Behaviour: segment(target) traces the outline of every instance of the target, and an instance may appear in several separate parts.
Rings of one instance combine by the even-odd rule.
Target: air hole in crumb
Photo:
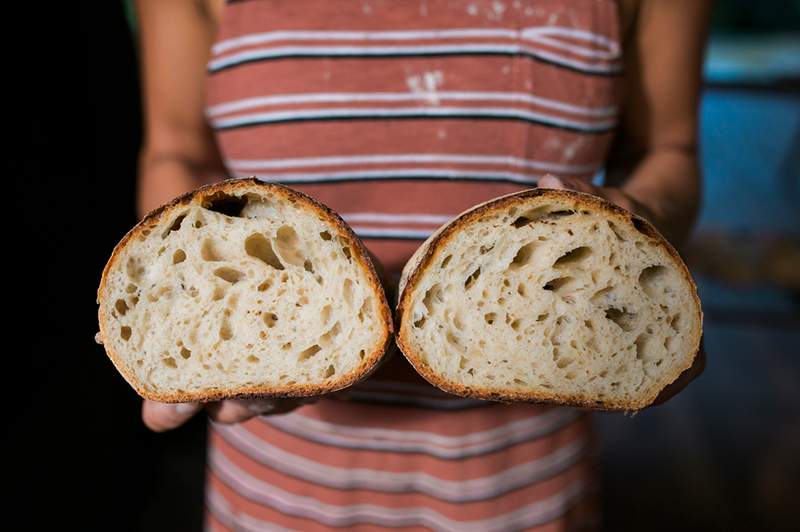
[[[123,340],[127,341],[131,337],[132,331],[130,327],[126,326],[122,326],[120,330],[120,335]]]
[[[365,357],[365,349],[364,351],[363,349],[359,351],[359,357],[360,359],[364,359]]]
[[[265,280],[260,284],[258,285],[257,290],[262,292],[268,290],[271,285],[270,281],[269,280]]]
[[[343,295],[344,301],[348,304],[346,305],[352,306],[353,302],[353,282],[350,278],[346,278],[343,283]]]
[[[225,322],[220,328],[219,335],[220,339],[225,341],[229,340],[233,337],[233,333],[229,323]]]
[[[490,251],[495,247],[495,243],[490,246],[486,245],[481,245],[479,249],[480,254],[485,254]]]
[[[323,241],[330,241],[332,238],[331,234],[327,231],[322,231],[324,232],[320,232],[319,235]]]
[[[550,212],[552,206],[540,206],[524,212],[510,224],[516,228],[520,228],[532,223],[545,216]]]
[[[214,270],[214,275],[232,284],[234,284],[247,277],[244,273],[229,267],[222,267]]]
[[[446,335],[446,339],[448,343],[455,345],[460,345],[460,341],[457,336],[456,336],[451,332],[447,331],[449,332]]]
[[[138,287],[132,284],[129,284],[126,288],[126,292],[130,294],[131,294],[135,293],[138,289]]]
[[[200,203],[203,208],[215,212],[231,217],[240,217],[242,210],[248,202],[246,198],[232,195],[220,191],[209,195],[203,198]]]
[[[283,261],[295,266],[300,266],[304,264],[305,258],[301,250],[302,244],[294,228],[288,225],[283,225],[276,231],[275,247],[277,253]]]
[[[541,313],[543,314],[539,314],[536,319],[537,322],[541,322],[545,320],[549,317],[549,313]]]
[[[536,245],[532,242],[530,242],[520,247],[511,262],[509,266],[512,269],[517,269],[522,267],[530,262]]]
[[[185,359],[189,359],[191,356],[191,351],[185,347],[182,347],[180,351],[180,356]]]
[[[525,297],[526,293],[526,291],[525,287],[521,282],[517,287],[517,292],[520,296]]]
[[[591,248],[587,246],[581,246],[566,253],[557,259],[553,265],[554,268],[559,268],[575,264],[584,260],[590,256],[592,252]]]
[[[125,301],[121,299],[118,299],[115,303],[115,307],[117,311],[121,316],[125,315],[129,308]]]
[[[544,290],[551,291],[558,293],[570,283],[573,279],[573,277],[567,276],[553,279],[547,282],[543,287]]]
[[[336,373],[335,367],[333,365],[329,365],[324,374],[324,378],[328,378],[332,376]]]
[[[676,332],[679,332],[681,325],[681,315],[682,314],[678,313],[676,314],[670,318],[669,323],[670,327]]]
[[[225,295],[226,290],[225,287],[221,286],[215,286],[212,295],[212,301],[217,301],[223,299]]]
[[[444,268],[448,265],[452,258],[452,255],[447,255],[442,261],[440,265],[440,268]]]
[[[647,295],[652,298],[656,298],[666,288],[667,276],[667,270],[664,266],[658,265],[653,265],[642,270],[639,276],[638,282]]]
[[[485,318],[486,323],[490,324],[490,325],[494,323],[496,319],[496,313],[492,312],[491,312],[484,315],[484,320]]]
[[[621,309],[612,307],[605,310],[605,317],[616,324],[618,326],[624,331],[628,332],[634,329],[636,314],[629,312],[623,308]]]
[[[636,358],[646,361],[651,361],[657,358],[659,349],[656,344],[654,337],[646,334],[642,334],[637,337],[634,343],[636,350]]]
[[[429,314],[433,313],[435,303],[442,302],[441,289],[438,283],[432,286],[427,290],[425,295],[423,299],[423,303],[425,306]]]
[[[298,356],[298,361],[304,361],[312,357],[318,353],[322,348],[318,345],[315,344],[300,352]]]
[[[633,227],[638,231],[649,238],[653,237],[652,236],[651,231],[646,222],[641,219],[637,217],[632,217],[631,220]]]
[[[166,238],[172,232],[178,231],[181,227],[182,222],[186,218],[187,214],[185,213],[178,216],[172,223],[167,230],[162,233],[162,239]]]
[[[610,229],[614,234],[619,241],[625,242],[626,240],[622,235],[621,231],[619,229],[614,222],[610,221],[607,221],[608,226]]]
[[[249,355],[246,359],[248,363],[256,363],[260,362],[260,359],[257,357],[253,355]]]
[[[424,316],[419,319],[413,322],[413,324],[415,328],[419,328],[423,327],[426,320],[426,316],[425,318]]]
[[[359,321],[363,322],[368,317],[372,315],[372,298],[368,297],[363,301],[358,313],[358,317]]]
[[[481,269],[479,266],[470,276],[469,275],[465,281],[464,285],[465,289],[469,289],[479,277],[481,273]]]
[[[341,236],[337,236],[338,241],[342,247],[342,252],[348,261],[352,259],[352,254],[350,248],[351,243],[349,239]]]
[[[308,260],[305,260],[303,264],[305,271],[312,273],[314,273],[314,270],[312,261],[307,259]]]
[[[207,239],[203,241],[201,248],[201,258],[206,261],[219,261],[223,260],[220,255],[217,251],[215,247],[214,243],[211,239]]]
[[[515,319],[510,323],[510,327],[514,330],[518,330],[520,326],[521,322],[521,320],[519,319]]]
[[[164,364],[168,367],[173,368],[177,368],[177,365],[175,359],[171,357],[167,357],[162,360]]]
[[[186,255],[185,251],[181,249],[179,249],[174,252],[172,259],[172,264],[177,264],[181,263],[185,261],[187,256]]]
[[[270,312],[265,312],[262,316],[263,321],[268,328],[273,328],[278,320],[278,316],[274,313]]]
[[[275,269],[280,270],[285,268],[275,253],[269,240],[263,235],[258,233],[254,233],[245,240],[245,250],[248,255],[258,259]]]

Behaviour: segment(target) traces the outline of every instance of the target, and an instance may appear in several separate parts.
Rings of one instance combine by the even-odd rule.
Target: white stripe
[[[426,240],[434,231],[433,229],[429,230],[423,230],[390,228],[375,229],[377,228],[357,227],[351,227],[358,237],[369,238],[371,237],[376,238],[382,237],[415,239]],[[422,405],[428,401],[420,400],[418,404]]]
[[[396,223],[403,223],[424,225],[429,224],[441,225],[451,220],[455,215],[421,214],[390,214],[366,212],[360,213],[339,213],[347,222]],[[438,389],[432,386],[424,387],[420,385],[415,385],[430,391],[438,391]],[[397,384],[395,383],[385,382],[388,384]]]
[[[427,169],[412,168],[414,169],[402,169],[344,172],[283,173],[257,174],[246,172],[231,172],[232,177],[255,177],[261,180],[271,182],[295,183],[316,182],[333,182],[357,179],[374,180],[383,180],[389,178],[420,179],[430,178],[479,180],[502,181],[535,185],[541,176],[511,172],[481,172],[457,170]]]
[[[221,454],[213,454],[210,460],[210,466],[217,476],[238,493],[254,502],[267,505],[282,513],[318,521],[329,526],[343,527],[365,522],[388,527],[425,526],[440,530],[493,532],[509,530],[546,523],[563,515],[584,490],[585,486],[582,480],[576,480],[559,493],[498,516],[479,520],[465,521],[453,520],[430,508],[420,506],[414,507],[393,508],[370,504],[333,505],[325,503],[312,497],[294,494],[251,476]]]
[[[426,100],[430,95],[411,92],[392,93],[388,92],[354,93],[322,93],[288,94],[254,97],[218,104],[207,109],[207,115],[213,117],[233,112],[264,106],[318,103],[386,102],[397,102]],[[497,101],[529,104],[573,114],[580,114],[596,117],[611,117],[617,114],[617,106],[607,106],[589,107],[570,104],[551,99],[524,93],[489,91],[436,91],[437,101]]]
[[[485,38],[518,39],[543,42],[549,35],[565,37],[584,41],[607,48],[606,56],[614,58],[619,56],[620,49],[618,43],[600,34],[568,27],[550,26],[540,26],[517,29],[504,29],[464,28],[441,30],[368,31],[278,31],[249,34],[221,41],[212,47],[213,54],[218,55],[237,48],[280,41],[362,41],[366,42],[373,41],[434,40],[444,39]]]
[[[468,44],[464,45],[416,46],[331,46],[325,47],[303,46],[264,48],[255,49],[232,54],[208,62],[208,69],[213,72],[243,62],[263,59],[298,56],[318,56],[322,57],[341,56],[380,56],[452,54],[456,53],[467,54],[472,53],[507,54],[511,55],[526,54],[546,60],[556,64],[573,68],[590,73],[609,74],[621,72],[621,65],[617,63],[602,63],[588,62],[518,44]]]
[[[246,114],[213,120],[214,127],[219,128],[233,127],[251,124],[261,124],[294,120],[311,119],[360,118],[391,118],[412,116],[433,117],[442,117],[475,116],[524,119],[543,122],[547,124],[575,129],[587,132],[605,132],[616,125],[616,120],[609,120],[594,122],[579,121],[542,113],[513,108],[471,107],[408,107],[406,108],[336,108],[284,111]]]
[[[397,452],[418,452],[445,459],[459,459],[491,452],[524,441],[530,440],[559,430],[578,418],[576,410],[557,408],[539,415],[512,422],[487,431],[475,432],[461,436],[449,436],[419,431],[400,431],[388,429],[360,427],[341,425],[304,417],[294,413],[279,416],[259,417],[262,422],[283,431],[305,439],[325,444],[350,448]]]
[[[255,461],[287,475],[334,489],[356,490],[369,490],[394,493],[419,492],[444,501],[457,503],[472,502],[496,497],[522,487],[531,485],[564,472],[580,460],[586,448],[586,439],[580,438],[543,456],[508,468],[495,474],[467,480],[447,480],[422,472],[395,472],[363,468],[341,468],[320,463],[288,452],[257,437],[240,426],[226,426],[215,424],[215,430],[231,445]],[[221,451],[213,448],[209,453],[212,462]]]
[[[297,158],[253,159],[226,159],[226,167],[239,171],[285,169],[326,166],[368,165],[379,164],[396,164],[400,163],[486,165],[510,166],[550,172],[573,173],[594,172],[602,163],[572,165],[527,159],[509,156],[442,154],[377,154],[371,155],[337,156]]]
[[[206,506],[211,514],[226,528],[237,531],[256,532],[286,532],[291,530],[272,523],[264,521],[258,521],[247,515],[240,512],[234,512],[227,500],[211,485],[205,486],[205,498]],[[210,528],[207,532],[213,532],[214,528]]]

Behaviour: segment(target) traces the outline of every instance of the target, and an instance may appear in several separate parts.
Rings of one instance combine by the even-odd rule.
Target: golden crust
[[[352,241],[353,257],[366,272],[373,292],[377,300],[384,331],[381,340],[372,352],[366,355],[360,365],[356,369],[334,381],[319,385],[261,386],[241,386],[228,389],[213,389],[195,393],[176,393],[164,394],[145,389],[132,372],[108,343],[104,342],[106,353],[120,374],[143,398],[163,402],[205,402],[233,398],[244,398],[257,396],[278,397],[299,397],[321,395],[343,389],[367,377],[376,370],[382,360],[393,337],[394,326],[391,311],[378,274],[363,243],[337,213],[305,194],[282,185],[262,182],[255,178],[231,179],[203,186],[176,198],[150,212],[124,236],[114,249],[103,270],[97,296],[100,339],[107,338],[107,324],[111,322],[103,313],[103,293],[109,271],[115,266],[122,251],[130,241],[146,230],[152,230],[171,218],[175,211],[190,204],[199,204],[207,197],[219,192],[230,194],[238,192],[272,193],[289,201],[300,203],[334,226],[338,231],[338,235]]]
[[[648,221],[620,207],[593,195],[574,191],[536,188],[505,195],[478,205],[462,213],[431,236],[412,258],[403,272],[395,315],[397,326],[396,342],[400,350],[420,375],[432,384],[446,392],[465,397],[498,401],[530,402],[583,407],[592,409],[629,411],[641,409],[653,403],[661,391],[691,367],[700,347],[703,316],[695,284],[685,264],[676,250]],[[411,296],[421,278],[432,263],[437,251],[458,234],[462,228],[496,212],[514,206],[534,206],[549,201],[555,201],[570,204],[576,209],[590,210],[599,213],[621,224],[628,224],[666,249],[691,289],[696,306],[699,326],[694,338],[692,355],[683,367],[679,367],[640,401],[599,400],[590,396],[535,392],[523,392],[512,390],[495,390],[484,387],[472,387],[445,379],[435,373],[408,340],[411,321],[408,308]]]

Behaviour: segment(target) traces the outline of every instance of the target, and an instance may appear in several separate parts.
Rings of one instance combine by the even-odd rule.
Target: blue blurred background
[[[691,243],[682,251],[698,283],[705,315],[706,370],[701,377],[670,402],[630,418],[606,414],[595,417],[600,436],[606,527],[610,530],[797,530],[800,522],[800,251],[800,9],[797,2],[717,2],[712,33],[707,52],[701,114],[701,153],[704,178],[702,210]]]

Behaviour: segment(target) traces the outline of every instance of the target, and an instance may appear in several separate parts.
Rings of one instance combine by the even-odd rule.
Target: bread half
[[[611,410],[637,410],[652,403],[661,390],[691,366],[698,351],[702,328],[702,314],[694,282],[675,249],[646,221],[593,195],[561,190],[533,189],[498,198],[461,214],[430,237],[404,268],[397,307],[398,346],[417,371],[433,384],[452,394],[483,399],[544,402]]]
[[[337,214],[309,197],[283,186],[247,179],[226,181],[197,189],[151,212],[120,241],[105,268],[98,291],[100,340],[118,371],[143,397],[164,402],[204,401],[257,395],[280,396],[310,396],[335,391],[362,379],[376,367],[392,337],[392,315],[375,269],[364,246]]]

